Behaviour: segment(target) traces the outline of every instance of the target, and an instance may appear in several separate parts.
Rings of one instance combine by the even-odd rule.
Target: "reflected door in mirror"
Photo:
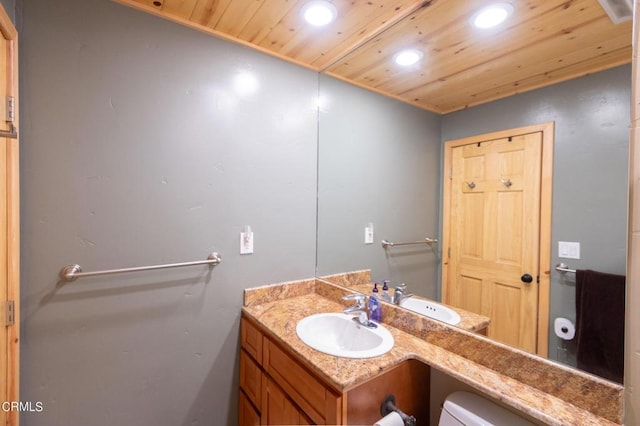
[[[450,252],[448,282],[443,290],[444,302],[491,318],[487,336],[535,354],[537,341],[538,286],[540,222],[540,204],[542,153],[542,132],[536,132],[454,147],[452,153],[450,194],[444,194],[450,198]]]

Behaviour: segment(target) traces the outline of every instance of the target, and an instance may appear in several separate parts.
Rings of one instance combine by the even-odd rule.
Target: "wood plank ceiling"
[[[121,3],[241,44],[437,113],[447,113],[631,62],[632,21],[613,23],[597,0],[511,0],[514,12],[508,21],[493,29],[482,30],[472,27],[469,22],[474,12],[495,1],[484,0],[331,0],[338,12],[338,18],[326,27],[313,27],[302,20],[301,9],[308,0],[114,0]],[[421,50],[424,56],[417,65],[403,69],[391,59],[399,50],[410,47]]]

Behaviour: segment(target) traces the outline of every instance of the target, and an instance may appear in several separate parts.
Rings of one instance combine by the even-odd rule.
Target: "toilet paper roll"
[[[575,335],[575,326],[571,321],[566,318],[559,317],[555,319],[554,324],[554,329],[556,336],[564,340],[572,340]]]
[[[375,426],[404,426],[404,423],[400,415],[396,412],[391,412],[384,417],[377,421],[374,425]]]

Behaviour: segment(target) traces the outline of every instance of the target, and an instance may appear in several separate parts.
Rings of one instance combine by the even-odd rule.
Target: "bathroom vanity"
[[[315,350],[303,343],[296,334],[296,324],[304,318],[317,313],[341,311],[352,302],[341,300],[352,290],[318,279],[267,286],[246,290],[241,323],[240,382],[239,400],[240,425],[271,424],[373,424],[380,417],[379,406],[386,395],[394,393],[399,409],[418,418],[419,424],[428,424],[430,372],[434,368],[470,386],[476,391],[542,424],[612,425],[621,423],[622,387],[613,383],[550,362],[492,341],[482,336],[453,327],[391,305],[383,306],[383,324],[394,337],[394,347],[388,352],[375,358],[354,359],[331,356]]]
[[[380,402],[390,393],[403,403],[403,409],[410,411],[417,417],[428,421],[428,405],[423,403],[429,394],[429,367],[415,360],[406,360],[367,381],[348,388],[341,389],[317,371],[304,360],[268,335],[269,331],[244,315],[241,322],[240,383],[240,425],[297,424],[373,424],[379,416]]]

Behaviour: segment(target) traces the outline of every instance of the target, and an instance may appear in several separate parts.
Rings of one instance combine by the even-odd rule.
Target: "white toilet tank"
[[[438,425],[441,426],[533,426],[533,424],[511,412],[473,393],[458,391],[449,395],[445,401],[443,407]]]

